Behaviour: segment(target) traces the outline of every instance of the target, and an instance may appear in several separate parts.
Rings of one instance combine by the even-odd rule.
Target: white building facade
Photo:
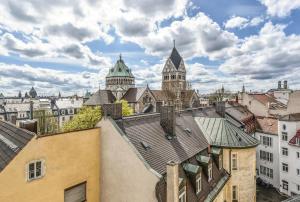
[[[300,193],[300,113],[287,115],[283,117],[279,120],[278,128],[279,140],[279,157],[280,179],[280,191],[288,195],[292,196]]]

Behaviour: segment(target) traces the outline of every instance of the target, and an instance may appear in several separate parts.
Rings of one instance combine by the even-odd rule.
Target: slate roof
[[[295,114],[290,114],[280,117],[280,119],[278,120],[283,121],[300,121],[300,113],[293,113]]]
[[[34,136],[34,133],[32,133],[26,130],[19,128],[14,125],[7,122],[1,121],[0,122],[0,173],[10,162],[26,145]]]
[[[160,114],[155,114],[140,116],[135,116],[123,118],[122,120],[117,121],[117,123],[124,133],[149,165],[153,169],[157,172],[162,175],[166,172],[166,165],[168,161],[182,162],[192,157],[204,149],[208,147],[208,143],[194,120],[191,113],[182,113],[180,116],[176,116],[176,127],[175,129],[176,137],[171,140],[168,140],[164,131],[160,124]],[[147,143],[150,147],[150,149],[146,149],[141,142]],[[190,129],[192,133],[188,133],[185,129],[188,128]]]
[[[119,59],[116,63],[114,67],[110,69],[108,74],[107,74],[106,78],[113,77],[129,77],[134,78],[134,77],[131,71],[126,65],[121,57],[121,55]]]
[[[290,198],[283,201],[281,202],[299,202],[300,200],[300,195],[295,195],[297,196],[290,197]]]
[[[97,90],[84,104],[84,105],[89,106],[98,106],[100,105],[113,103],[117,100],[116,99],[110,90]]]
[[[124,99],[128,101],[129,103],[133,103],[138,101],[144,92],[146,91],[147,87],[142,87],[144,88],[129,88],[123,96],[122,99]]]
[[[256,117],[257,125],[257,131],[265,133],[270,134],[278,135],[278,119],[274,118],[264,117]]]
[[[241,148],[256,147],[259,143],[256,139],[252,137],[234,125],[229,121],[224,118],[215,118],[199,117],[195,117],[196,121],[201,130],[211,145],[216,146],[228,148]]]
[[[76,99],[63,98],[61,99],[56,100],[56,104],[59,109],[72,108],[78,108],[82,107],[83,101],[84,100],[80,99],[76,100]]]
[[[158,101],[167,101],[167,100],[175,98],[175,96],[172,92],[168,91],[160,90],[151,90],[151,91],[153,94],[157,102]]]
[[[21,112],[30,111],[30,103],[9,103],[5,105],[4,104],[5,111],[8,112]]]
[[[270,104],[270,108],[273,109],[286,109],[287,107],[286,105],[277,100],[274,96],[267,94],[248,94],[258,101],[263,104],[266,105],[269,103]]]
[[[242,122],[244,120],[251,116],[253,116],[253,112],[252,114],[248,109],[247,111],[247,108],[239,104],[234,104],[226,103],[226,107],[225,109],[227,114],[228,114],[234,118],[235,119]]]
[[[176,69],[178,69],[180,65],[182,58],[175,47],[174,47],[171,53],[170,58],[170,59],[174,65]]]

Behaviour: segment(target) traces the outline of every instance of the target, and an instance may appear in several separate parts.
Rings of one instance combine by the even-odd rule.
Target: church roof
[[[172,62],[176,68],[177,69],[178,69],[181,62],[182,58],[175,47],[174,47],[170,56],[170,58]]]
[[[137,102],[143,94],[146,91],[147,87],[144,87],[140,88],[129,88],[127,92],[126,92],[122,98],[123,99],[129,102],[130,103]]]
[[[259,143],[256,139],[252,137],[240,129],[224,118],[215,118],[199,117],[195,117],[196,121],[201,130],[206,137],[210,144],[214,146],[230,148],[243,148],[256,147]]]
[[[110,90],[99,90],[93,94],[84,104],[84,105],[91,106],[98,106],[100,105],[114,103],[116,99]]]
[[[106,78],[113,77],[130,77],[134,78],[134,77],[130,69],[127,67],[122,58],[120,54],[120,58],[119,59],[116,63],[114,67],[110,69],[108,75],[107,74]]]

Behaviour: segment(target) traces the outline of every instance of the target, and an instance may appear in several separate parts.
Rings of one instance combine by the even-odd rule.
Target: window
[[[265,160],[271,162],[273,162],[273,154],[265,151],[260,150],[260,158],[261,160]]]
[[[283,141],[287,141],[288,138],[287,133],[288,132],[282,132],[282,139]]]
[[[284,123],[282,127],[284,131],[285,129],[286,131],[286,125]]]
[[[232,186],[232,201],[234,202],[238,202],[238,190],[237,186]]]
[[[297,169],[297,175],[300,175],[300,169]]]
[[[179,192],[179,202],[186,202],[186,194],[185,185]]]
[[[68,188],[64,190],[64,202],[75,202],[73,201],[80,202],[85,202],[86,200],[86,182],[82,183],[81,183],[72,187]]]
[[[269,178],[273,179],[273,169],[267,168],[269,167],[260,166],[260,174],[261,174]]]
[[[282,163],[282,171],[287,172],[288,172],[288,164],[284,163]]]
[[[197,176],[196,183],[196,192],[197,194],[201,192],[202,187],[201,182],[201,173]]]
[[[210,163],[208,167],[208,181],[211,181],[212,179],[212,163]]]
[[[282,155],[287,156],[288,156],[288,148],[282,147]]]
[[[232,165],[232,170],[237,170],[237,154],[232,154],[232,161],[231,159],[232,163],[231,161]]]
[[[44,166],[42,161],[40,160],[35,160],[37,161],[33,161],[27,164],[27,180],[29,181],[40,178],[43,176],[44,172],[43,166]]]
[[[300,185],[297,185],[297,190],[300,191]]]
[[[299,160],[300,157],[300,152],[297,152],[296,155]]]
[[[282,180],[282,188],[287,191],[288,191],[288,182],[284,180]]]
[[[296,138],[296,144],[299,145],[300,145],[300,138]]]
[[[73,114],[74,113],[73,109],[69,109],[69,114]]]
[[[272,138],[271,137],[261,136],[260,135],[260,140],[263,145],[271,147],[272,145]]]

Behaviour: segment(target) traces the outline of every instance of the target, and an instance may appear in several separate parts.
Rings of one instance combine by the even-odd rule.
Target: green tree
[[[64,124],[63,129],[64,132],[67,132],[79,130],[92,128],[100,121],[102,116],[100,107],[89,107],[85,106],[80,109],[79,113],[75,115],[73,119]]]
[[[133,114],[133,111],[132,106],[131,108],[126,100],[121,100],[116,102],[117,103],[121,103],[122,105],[122,115],[125,116],[129,116]]]

